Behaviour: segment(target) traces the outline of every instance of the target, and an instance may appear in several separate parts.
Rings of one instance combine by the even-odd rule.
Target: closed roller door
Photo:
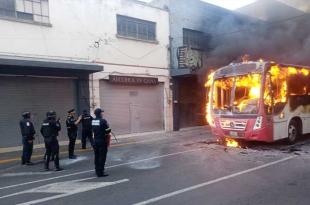
[[[116,134],[123,134],[145,132],[162,130],[164,129],[163,110],[163,96],[164,92],[162,83],[156,86],[128,86],[111,84],[106,81],[102,80],[100,83],[100,91],[101,105],[105,111],[105,117],[109,122],[111,127]]]
[[[60,136],[60,139],[66,139],[66,130],[64,122],[66,117],[66,111],[71,108],[76,106],[76,92],[74,80],[70,79],[33,78],[31,77],[0,77],[0,91],[1,95],[0,106],[0,138],[1,140],[0,147],[16,146],[21,144],[21,139],[19,127],[19,121],[21,118],[21,113],[25,111],[31,111],[34,116],[33,119],[37,134],[36,143],[43,143],[43,139],[39,132],[40,126],[46,115],[46,112],[50,110],[55,110],[61,119],[62,129]]]

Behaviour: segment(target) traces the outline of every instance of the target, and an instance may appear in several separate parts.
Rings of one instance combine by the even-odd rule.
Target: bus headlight
[[[262,116],[258,116],[256,120],[254,125],[253,130],[256,130],[262,128],[262,124],[263,118]]]

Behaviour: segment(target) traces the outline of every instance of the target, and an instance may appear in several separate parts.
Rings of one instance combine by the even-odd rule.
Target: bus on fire
[[[213,133],[219,140],[232,139],[241,139],[249,141],[258,141],[271,142],[282,139],[287,139],[289,143],[293,143],[302,135],[310,132],[310,68],[303,66],[280,64],[269,62],[260,61],[258,62],[249,62],[229,65],[218,70],[211,74],[206,85],[209,91],[208,97],[207,114],[207,119],[211,127]]]

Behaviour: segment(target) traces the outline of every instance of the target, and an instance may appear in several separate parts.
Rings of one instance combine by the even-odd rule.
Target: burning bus
[[[250,141],[258,141],[271,142],[282,139],[287,139],[289,143],[294,143],[298,137],[303,134],[310,133],[310,68],[303,66],[280,64],[272,62],[259,61],[257,62],[249,62],[229,65],[218,70],[211,74],[206,85],[208,89],[207,120],[211,126],[212,132],[219,140],[231,139],[227,142],[232,144],[234,140],[239,139]]]

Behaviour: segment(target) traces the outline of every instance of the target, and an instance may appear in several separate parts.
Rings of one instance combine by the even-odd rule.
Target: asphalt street
[[[172,204],[179,205],[198,204],[222,205],[271,204],[280,205],[303,204],[308,205],[310,200],[310,153],[310,140],[306,139],[293,147],[278,143],[270,145],[258,143],[250,144],[246,149],[236,148],[225,148],[221,145],[215,144],[209,131],[205,128],[199,128],[188,131],[179,132],[169,135],[158,135],[145,138],[139,137],[128,140],[123,140],[109,149],[107,167],[108,177],[102,178],[96,178],[93,168],[93,154],[91,150],[79,153],[79,157],[75,160],[66,159],[66,155],[62,154],[61,165],[66,169],[61,172],[44,172],[42,163],[38,159],[35,166],[22,166],[15,162],[0,161],[0,204],[6,205],[13,204],[64,204],[68,205],[101,204]],[[10,153],[9,157],[14,157]]]

